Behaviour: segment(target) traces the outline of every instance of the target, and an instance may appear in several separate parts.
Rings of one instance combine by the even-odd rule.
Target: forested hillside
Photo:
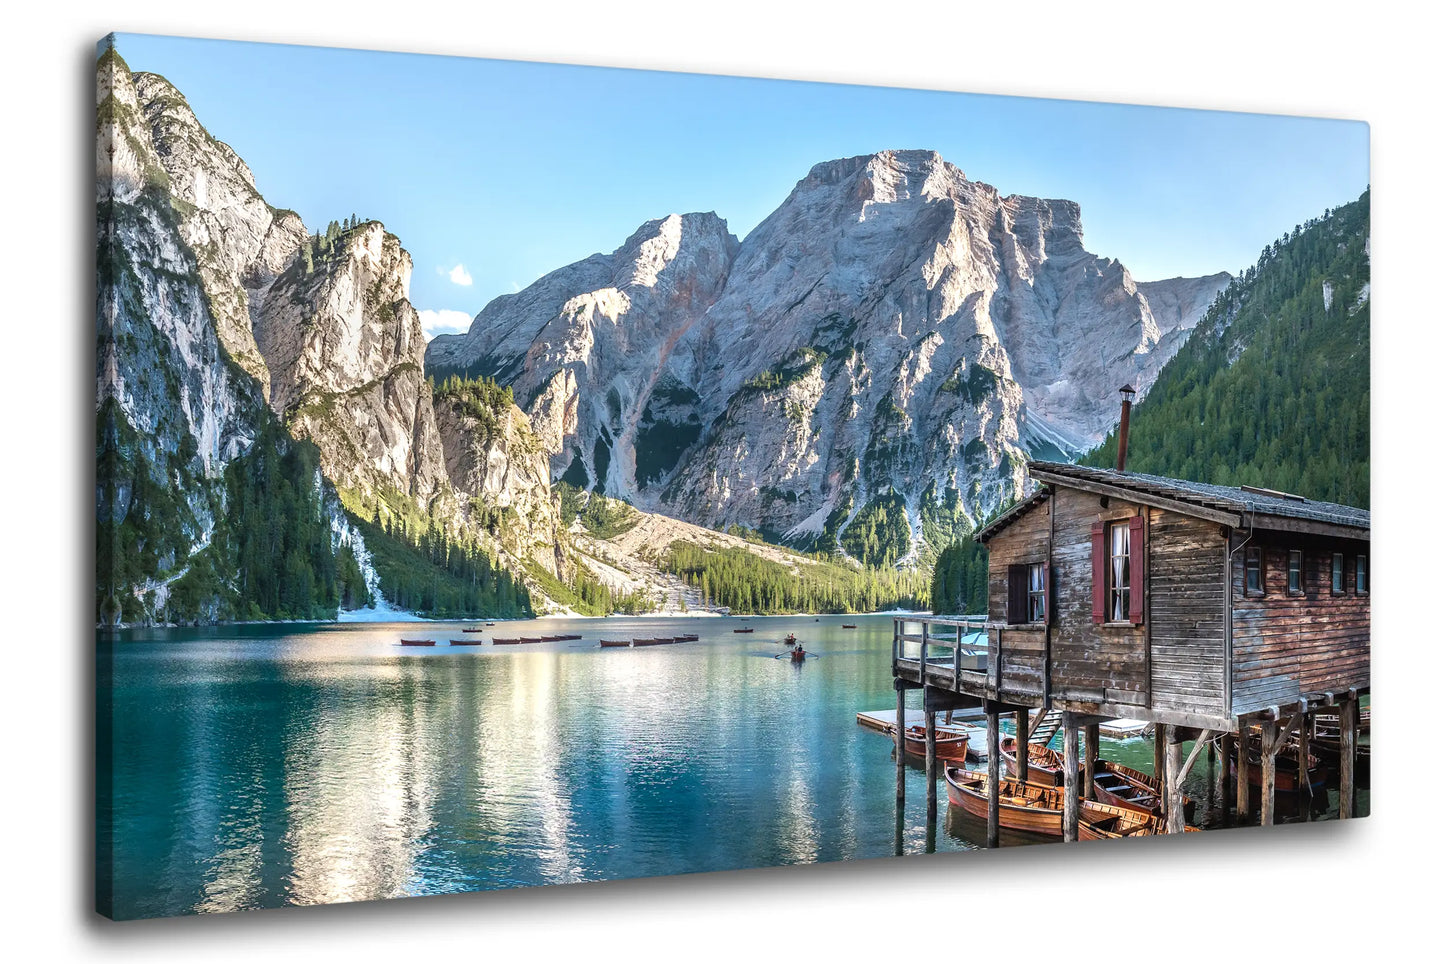
[[[1179,353],[1164,367],[1148,397],[1135,408],[1131,424],[1127,466],[1129,470],[1219,484],[1264,486],[1323,500],[1369,507],[1370,306],[1369,225],[1370,201],[1368,189],[1359,199],[1300,226],[1265,248],[1257,262],[1221,293]],[[1111,433],[1102,446],[1079,461],[1087,466],[1110,467],[1116,465],[1117,433]]]

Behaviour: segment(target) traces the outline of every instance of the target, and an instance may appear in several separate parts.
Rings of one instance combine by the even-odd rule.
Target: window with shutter
[[[1045,621],[1046,615],[1046,590],[1045,575],[1046,567],[1044,563],[1028,564],[1028,596],[1027,621],[1034,623],[1041,623]]]
[[[1144,583],[1146,570],[1144,563],[1144,516],[1135,516],[1129,520],[1129,551],[1131,555],[1128,567],[1128,604],[1127,609],[1129,621],[1139,626],[1144,620]]]
[[[1020,564],[1009,564],[1007,571],[1005,610],[1005,621],[1010,624],[1026,622],[1028,590],[1027,583],[1027,567]]]
[[[1095,522],[1092,527],[1091,533],[1092,547],[1092,618],[1094,623],[1103,623],[1106,617],[1107,559],[1105,526],[1102,522]]]

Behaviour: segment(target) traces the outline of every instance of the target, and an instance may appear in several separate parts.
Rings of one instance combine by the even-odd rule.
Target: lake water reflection
[[[579,633],[584,640],[522,647],[447,647],[462,624],[255,626],[133,632],[100,643],[101,764],[110,750],[111,777],[101,777],[100,881],[112,883],[114,915],[123,919],[889,856],[898,843],[890,740],[855,723],[856,712],[891,708],[890,617],[811,618],[554,620],[497,626],[506,635]],[[941,812],[936,834],[926,832],[924,772],[910,766],[901,845],[905,853],[973,849],[982,843],[981,829]],[[599,649],[598,638],[679,634],[699,632],[701,641],[646,649]],[[821,657],[799,665],[775,658],[788,631]],[[401,635],[437,638],[435,649],[398,647]],[[1148,766],[1149,745],[1137,740],[1124,755]]]

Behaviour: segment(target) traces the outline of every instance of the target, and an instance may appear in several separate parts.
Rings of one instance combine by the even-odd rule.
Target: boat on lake
[[[1097,760],[1094,778],[1095,795],[1100,802],[1163,817],[1161,786],[1158,778],[1111,761]],[[1195,802],[1186,794],[1183,799],[1186,821],[1193,821]]]
[[[937,759],[961,764],[966,761],[969,741],[967,733],[949,733],[935,732],[935,754]],[[926,759],[926,726],[908,726],[904,732],[905,753]]]
[[[800,647],[792,650],[790,654],[791,661],[795,663],[803,663],[808,654]]]
[[[1063,836],[1063,812],[1065,797],[1063,789],[1005,778],[999,781],[999,825],[1004,828],[1058,837]],[[1165,833],[1165,825],[1163,818],[1110,804],[1080,799],[1078,833],[1080,839],[1104,839]],[[988,818],[988,775],[948,766],[945,773],[950,803],[983,820]]]
[[[435,645],[435,640],[429,639],[410,639],[402,638],[399,645],[406,646],[426,646],[430,647]]]
[[[483,641],[479,639],[475,640],[453,639],[449,639],[449,645],[456,646],[480,646]]]
[[[514,645],[542,643],[543,639],[539,637],[527,637],[507,638],[493,637],[493,645]]]
[[[686,634],[676,637],[676,641],[699,641],[700,637],[698,634]]]
[[[1028,743],[1028,782],[1045,786],[1063,786],[1064,762],[1062,753],[1041,744]],[[1017,741],[1016,737],[1004,737],[1000,739],[999,751],[1009,776],[1016,779],[1018,775],[1018,765],[1016,753]]]
[[[797,638],[795,634],[790,633],[781,641],[786,645],[792,646],[797,644]]]
[[[632,644],[636,647],[662,645],[671,644],[677,641],[673,638],[669,637],[660,637],[658,638],[632,639]]]
[[[842,624],[841,628],[846,629],[856,629],[858,625],[854,624]]]
[[[736,628],[732,631],[735,633],[752,633],[754,630],[750,627],[746,628]]]
[[[631,647],[631,640],[615,640],[601,639],[600,646],[604,648],[627,647]]]
[[[1301,788],[1298,778],[1298,765],[1297,761],[1298,745],[1297,741],[1282,748],[1277,754],[1275,760],[1275,790],[1281,793],[1298,793]],[[1263,788],[1263,770],[1262,753],[1258,743],[1252,743],[1247,750],[1248,783],[1255,788]],[[1308,790],[1312,793],[1324,793],[1327,775],[1317,756],[1310,752],[1307,759]],[[1237,774],[1236,760],[1230,759],[1231,773]]]
[[[484,632],[484,629],[480,627],[470,627],[466,628],[462,628],[461,633],[480,633]],[[490,623],[486,625],[494,625]]]

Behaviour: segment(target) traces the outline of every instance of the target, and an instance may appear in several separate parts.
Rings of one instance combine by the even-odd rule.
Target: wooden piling
[[[1030,728],[1029,712],[1026,708],[1016,711],[1015,718],[1015,748],[1019,783],[1027,782],[1028,778],[1029,765],[1028,754],[1026,750]]]
[[[896,767],[896,802],[900,810],[904,806],[905,798],[905,734],[906,724],[905,689],[895,683],[896,698],[895,745]]]
[[[1225,732],[1221,737],[1218,774],[1219,786],[1220,818],[1224,826],[1230,826],[1230,801],[1229,796],[1231,788],[1229,774],[1230,764],[1234,746],[1234,734]]]
[[[1237,822],[1242,825],[1246,823],[1250,811],[1249,807],[1248,750],[1248,721],[1241,719],[1240,730],[1236,744],[1235,780],[1236,784],[1236,804]]]
[[[1354,800],[1358,705],[1356,698],[1348,697],[1340,702],[1340,734],[1339,819],[1351,819],[1354,815]]]
[[[1160,723],[1155,723],[1153,727],[1154,751],[1153,774],[1160,785],[1160,806],[1163,812],[1167,813],[1169,793],[1166,765],[1167,729],[1165,725]]]
[[[1166,754],[1166,777],[1164,784],[1167,788],[1167,807],[1166,832],[1172,834],[1185,832],[1184,795],[1180,790],[1184,766],[1182,744],[1177,727],[1171,725],[1165,728]]]
[[[1000,770],[999,737],[999,712],[990,703],[986,713],[987,725],[988,763],[988,811],[986,847],[996,849],[999,845],[999,792]]]
[[[1093,777],[1095,773],[1099,756],[1099,724],[1095,722],[1084,726],[1084,775],[1083,787],[1085,799],[1092,800],[1096,799]]]
[[[1261,825],[1267,827],[1274,825],[1276,802],[1276,747],[1281,725],[1276,721],[1266,720],[1262,722],[1261,745],[1262,778],[1261,799]]]
[[[925,768],[927,776],[927,819],[931,822],[935,820],[937,815],[937,794],[938,762],[936,750],[936,713],[930,710],[925,713]]]
[[[1063,716],[1064,746],[1064,787],[1063,838],[1066,843],[1078,840],[1079,798],[1079,736],[1077,718],[1072,712],[1065,712]]]
[[[1307,822],[1311,820],[1312,802],[1312,788],[1310,783],[1308,761],[1309,751],[1310,713],[1306,712],[1299,715],[1298,744],[1296,757],[1297,769],[1297,806],[1303,821]]]

